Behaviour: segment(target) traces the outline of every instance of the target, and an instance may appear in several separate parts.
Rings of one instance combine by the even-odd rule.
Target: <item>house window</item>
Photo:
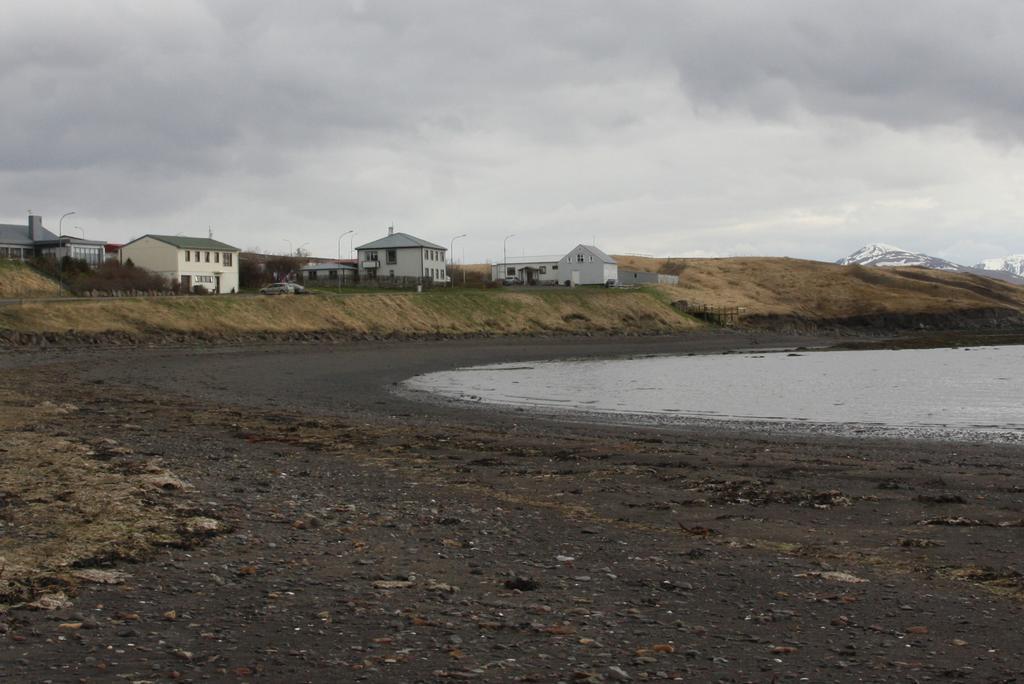
[[[316,280],[317,278],[317,272],[315,271],[310,271],[309,270],[308,275],[309,280]]]
[[[540,266],[538,270],[540,274],[546,274],[546,266]]]
[[[513,267],[507,267],[506,270],[506,276],[513,277],[515,276],[515,268]]]
[[[220,263],[220,252],[215,252],[214,255],[214,259],[216,263]]]
[[[386,263],[390,265],[397,264],[397,249],[387,249],[386,252]]]
[[[579,253],[576,255],[577,259],[576,259],[578,263],[583,263],[584,261],[584,257],[583,253]]]
[[[185,261],[190,263],[191,259],[191,251],[187,250],[186,249],[185,256]]]
[[[365,261],[378,261],[378,255],[376,251],[367,251]]]
[[[195,251],[194,256],[195,256],[195,260],[197,263],[201,261],[200,254],[200,252],[199,251]]]
[[[223,265],[226,267],[232,267],[233,257],[232,253],[223,253]]]
[[[559,265],[555,264],[551,266],[553,271],[558,270],[558,266]]]
[[[207,251],[203,254],[205,254],[205,262],[208,263],[210,262],[210,253],[211,252]]]

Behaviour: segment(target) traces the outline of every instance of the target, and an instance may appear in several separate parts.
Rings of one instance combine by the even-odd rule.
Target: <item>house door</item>
[[[216,277],[215,275],[215,293],[220,295],[221,291],[221,278],[218,274]]]
[[[572,286],[578,286],[580,283],[580,270],[573,270],[571,273],[571,282]]]
[[[191,280],[191,276],[187,275],[181,275],[181,288],[183,292],[187,293],[191,292],[192,287]]]

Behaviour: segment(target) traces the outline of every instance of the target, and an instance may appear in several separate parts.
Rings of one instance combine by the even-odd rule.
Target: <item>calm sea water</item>
[[[407,381],[406,387],[453,399],[519,407],[548,412],[572,411],[652,419],[656,422],[718,420],[835,426],[859,432],[897,431],[925,436],[1002,435],[1001,441],[1024,439],[1024,345],[994,348],[788,353],[757,353],[689,356],[658,356],[611,360],[585,360],[484,366],[422,375]]]

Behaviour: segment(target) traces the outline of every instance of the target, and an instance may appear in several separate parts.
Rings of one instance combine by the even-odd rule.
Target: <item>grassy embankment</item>
[[[531,288],[520,290],[436,290],[423,293],[324,293],[307,297],[222,296],[218,297],[170,297],[26,303],[0,307],[0,332],[78,334],[122,333],[134,336],[189,335],[237,337],[258,334],[329,333],[343,336],[524,334],[603,332],[636,333],[681,332],[704,325],[670,307],[675,299],[744,309],[747,322],[781,326],[788,322],[869,325],[905,329],[924,325],[932,329],[992,326],[996,320],[1019,321],[1024,313],[1024,288],[977,276],[916,268],[887,269],[846,266],[783,258],[751,258],[662,260],[618,256],[621,265],[643,269],[677,271],[680,285],[624,290],[596,288]],[[52,283],[23,267],[7,263],[3,282],[11,296],[25,297],[45,286],[44,295],[52,294]]]
[[[22,264],[17,262],[0,259],[0,299],[18,298],[52,297],[58,295],[58,287],[57,283]]]
[[[998,309],[1024,312],[1024,288],[996,280],[963,273],[953,273],[921,268],[882,268],[838,265],[820,262],[783,258],[759,257],[719,259],[657,259],[624,256],[616,258],[620,265],[645,270],[679,273],[680,285],[663,288],[668,297],[721,306],[745,307],[750,316],[771,317],[796,317],[808,320],[832,321],[849,318],[882,315],[954,314],[958,312]]]
[[[165,297],[29,303],[0,307],[0,331],[61,333],[72,330],[81,334],[116,332],[142,336],[166,334],[190,334],[220,336],[330,332],[345,335],[445,335],[616,332],[679,332],[699,327],[703,324],[672,309],[664,294],[653,290],[621,291],[598,289],[546,289],[528,292],[435,290],[421,294],[409,293],[278,296]]]

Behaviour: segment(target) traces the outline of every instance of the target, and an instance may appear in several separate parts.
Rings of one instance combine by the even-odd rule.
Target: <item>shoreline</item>
[[[674,429],[592,424],[429,405],[393,395],[394,383],[417,373],[486,361],[715,350],[780,343],[782,336],[704,334],[670,338],[491,340],[192,349],[141,349],[0,356],[0,373],[19,410],[39,420],[19,438],[31,444],[39,431],[110,477],[158,476],[181,489],[124,489],[141,510],[203,521],[210,533],[121,556],[115,543],[39,578],[37,590],[65,592],[69,604],[49,610],[0,609],[0,668],[23,680],[75,681],[96,679],[324,681],[611,681],[621,670],[634,680],[758,681],[805,677],[815,681],[900,681],[951,676],[1007,679],[1024,669],[1015,629],[1024,615],[1020,530],[1024,527],[1024,469],[1019,446],[770,434],[698,427]],[[24,508],[7,492],[3,543],[39,544],[18,522]],[[34,504],[74,513],[70,477],[34,494]],[[120,573],[116,584],[75,579],[70,570],[95,578]]]
[[[716,414],[708,412],[650,410],[636,411],[569,406],[523,397],[518,399],[502,395],[496,398],[485,398],[454,387],[432,389],[426,378],[434,373],[430,371],[402,380],[392,391],[395,395],[425,404],[442,404],[455,410],[475,411],[486,410],[507,414],[526,413],[532,416],[558,421],[613,425],[626,429],[632,426],[643,426],[664,429],[689,428],[790,435],[803,437],[826,436],[926,441],[942,443],[985,442],[1003,444],[1024,444],[1024,432],[1021,428],[995,425],[952,425],[936,423],[884,423],[869,421],[839,421]],[[803,354],[818,352],[873,351],[881,348],[870,343],[864,346],[825,344],[820,346],[736,348],[683,353],[675,352],[628,355],[611,355],[588,360],[620,360],[711,355],[773,354],[792,353],[798,350]],[[457,372],[519,369],[500,362],[457,368]],[[899,345],[898,341],[885,350],[912,350],[920,347]],[[994,347],[956,346],[967,351]],[[558,363],[570,363],[579,359],[559,358]],[[543,364],[550,361],[545,359],[535,362]]]

